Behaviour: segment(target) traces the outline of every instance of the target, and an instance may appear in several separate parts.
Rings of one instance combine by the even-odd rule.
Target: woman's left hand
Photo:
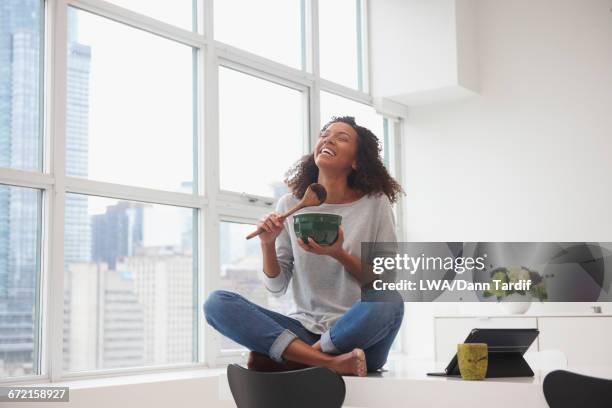
[[[297,241],[301,248],[308,252],[313,253],[320,255],[327,255],[331,256],[335,258],[345,250],[342,247],[344,239],[343,231],[342,226],[339,226],[338,231],[338,236],[336,240],[332,245],[326,246],[322,246],[316,243],[313,238],[309,237],[307,244],[299,237]]]

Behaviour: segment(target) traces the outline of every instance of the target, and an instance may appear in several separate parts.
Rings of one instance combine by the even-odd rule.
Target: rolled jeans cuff
[[[321,350],[326,353],[329,354],[341,354],[341,351],[337,349],[335,345],[333,343],[331,337],[331,329],[322,334],[320,340]]]
[[[275,361],[280,363],[284,362],[282,355],[287,347],[298,336],[291,331],[286,328],[274,341],[272,345],[269,350],[269,355],[271,359]]]

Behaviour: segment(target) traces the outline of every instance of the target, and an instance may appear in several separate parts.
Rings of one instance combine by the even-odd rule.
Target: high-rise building
[[[89,115],[89,93],[91,50],[89,46],[70,41],[68,45],[67,74],[67,106],[66,129],[66,173],[71,176],[82,177],[87,177],[88,173],[89,142],[88,137]],[[73,262],[91,262],[91,229],[89,219],[87,197],[69,193],[66,197],[64,255],[66,264]],[[76,26],[76,21],[73,17],[68,19],[70,26]],[[68,29],[72,32],[76,29],[72,27]]]
[[[135,295],[133,278],[128,274],[107,269],[106,263],[72,263],[67,268],[64,281],[65,291],[64,326],[64,369],[74,371],[144,365],[144,337],[143,308]]]
[[[64,306],[64,365],[68,370],[93,369],[193,361],[195,346],[195,320],[199,308],[194,303],[194,268],[192,251],[195,216],[185,216],[185,232],[173,248],[145,248],[143,244],[145,210],[142,204],[121,201],[107,209],[106,213],[89,218],[88,197],[77,194],[66,194],[64,237],[65,281]],[[36,298],[40,267],[41,193],[34,189],[0,186],[0,377],[37,374],[39,321]],[[39,0],[0,0],[0,167],[34,171],[41,171],[42,145],[42,76],[43,3]],[[77,42],[78,21],[75,9],[68,8],[67,45],[66,174],[71,177],[88,178],[89,156],[89,128],[91,64],[95,49]],[[191,192],[191,185],[184,184],[185,190]]]
[[[33,189],[14,187],[2,187],[0,192],[0,318],[3,324],[0,330],[0,376],[34,374],[36,370],[38,343],[38,325],[36,314],[36,297],[40,255],[39,234],[41,230],[41,194]],[[43,8],[40,0],[1,0],[0,5],[0,167],[37,171],[41,170],[43,103],[41,82],[42,74]],[[71,55],[67,70],[68,92],[67,102],[71,113],[67,118],[67,136],[85,149],[67,152],[74,172],[87,177],[87,137],[89,93],[89,63],[91,55],[88,47],[71,42],[67,45]],[[66,236],[66,261],[89,260],[91,248],[86,199],[76,196],[68,196],[66,213],[73,217],[66,222],[82,226],[86,231],[78,231],[79,237]],[[72,33],[77,29],[72,18],[67,29]]]
[[[40,162],[40,146],[41,100],[40,96],[41,34],[40,30],[41,14],[39,2],[32,0],[21,1],[14,0],[0,2],[0,166],[24,170],[38,170]],[[36,231],[20,230],[20,223],[28,225],[27,216],[36,217],[38,202],[28,202],[21,196],[23,189],[7,189],[0,190],[0,211],[4,216],[0,217],[0,297],[14,296],[13,291],[29,291],[32,287],[32,275],[36,266],[30,250],[24,246],[32,247],[32,236]]]
[[[143,240],[143,215],[144,205],[136,202],[120,201],[116,205],[108,206],[104,214],[98,214],[91,217],[93,241],[93,262],[106,262],[110,269],[115,269],[118,258],[135,255],[136,249],[142,246]]]
[[[36,286],[38,271],[38,238],[40,211],[39,193],[31,189],[5,186],[0,189],[0,375],[27,375],[36,372],[35,359],[37,336],[37,325],[34,319],[35,313]],[[41,160],[41,127],[42,119],[40,79],[42,57],[41,48],[42,34],[40,30],[42,18],[40,2],[33,0],[7,0],[0,2],[0,166],[22,170],[39,170]]]
[[[192,256],[184,254],[172,247],[148,247],[140,250],[138,255],[123,258],[117,265],[117,271],[133,276],[136,295],[144,310],[143,320],[145,336],[144,351],[147,364],[185,363],[193,361],[193,353],[195,349],[195,334],[198,306],[194,304],[194,268]]]

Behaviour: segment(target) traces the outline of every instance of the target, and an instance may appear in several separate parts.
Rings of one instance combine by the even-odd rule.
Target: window
[[[320,61],[320,74],[322,78],[353,88],[363,90],[362,33],[361,0],[335,0],[331,1],[319,1],[319,39]]]
[[[39,374],[39,327],[40,323],[38,302],[40,275],[41,196],[41,191],[28,188],[0,185],[0,378]]]
[[[293,306],[293,298],[290,287],[282,297],[274,297],[266,289],[263,282],[262,255],[260,245],[257,239],[247,240],[243,238],[257,227],[251,224],[221,221],[220,226],[220,261],[221,269],[220,273],[221,281],[220,288],[239,293],[251,301],[262,307],[284,314],[290,313]],[[244,349],[240,345],[222,336],[220,340],[221,350],[229,350]]]
[[[383,116],[377,113],[373,107],[327,92],[321,91],[321,126],[325,125],[334,116],[353,116],[358,125],[364,126],[370,130],[382,141],[384,136]]]
[[[396,156],[395,141],[396,143],[395,130],[396,122],[389,118],[383,118],[383,134],[381,140],[381,154],[383,158],[383,161],[389,172],[393,176],[395,176],[396,170]]]
[[[304,44],[303,0],[261,0],[257,1],[241,0],[216,0],[214,4],[214,35],[216,40],[245,50],[301,70],[304,64]]]
[[[323,126],[334,116],[354,116],[356,123],[369,129],[378,137],[381,149],[381,155],[384,163],[391,176],[396,177],[395,140],[395,122],[391,119],[377,113],[373,107],[322,90],[321,95],[321,126]],[[394,204],[394,211],[396,207]]]
[[[220,187],[224,190],[242,192],[271,197],[278,197],[287,191],[282,181],[283,175],[294,162],[298,160],[304,151],[305,129],[303,117],[303,95],[300,91],[230,69],[220,66],[219,82]],[[260,103],[264,94],[266,103]]]
[[[40,271],[42,220],[42,190],[0,183],[0,378],[16,377],[40,374],[40,347],[42,343],[39,336],[41,324],[39,304],[41,277]],[[44,24],[42,2],[13,0],[0,2],[0,172],[5,168],[37,172],[42,171],[42,104],[43,28]]]
[[[334,116],[349,115],[379,136],[385,163],[394,174],[396,122],[377,113],[370,105],[365,80],[363,0],[312,1],[306,0],[177,0],[173,1],[127,0],[84,1],[0,0],[0,378],[32,383],[79,378],[125,372],[152,371],[178,365],[195,366],[233,359],[240,346],[222,337],[219,349],[211,350],[202,309],[203,294],[221,288],[238,292],[262,306],[287,315],[293,308],[291,288],[281,298],[270,295],[264,286],[259,241],[244,239],[259,218],[274,207],[274,200],[286,193],[285,174],[311,147],[312,138],[318,129],[311,114],[319,110],[322,125]],[[198,244],[205,241],[216,253],[201,252]],[[203,21],[211,23],[212,37],[204,34]],[[319,28],[318,46],[312,41],[314,28]],[[199,264],[215,269],[203,271]]]
[[[321,126],[323,126],[334,116],[354,116],[357,124],[365,127],[372,131],[379,139],[383,161],[391,175],[395,177],[395,157],[396,153],[394,148],[395,138],[395,122],[391,119],[381,115],[372,107],[322,90],[321,95]]]
[[[43,13],[40,1],[3,0],[0,4],[0,167],[38,171],[42,169],[42,143],[41,131],[42,117],[41,79],[43,30]]]
[[[197,286],[194,247],[196,213],[193,209],[73,194],[68,194],[66,202],[64,300],[64,370],[77,371],[138,366],[175,364],[195,361],[197,317],[199,309],[195,303],[194,290]]]
[[[150,34],[74,8],[69,8],[68,30],[67,115],[66,159],[67,175],[122,184],[177,191],[183,190],[186,184],[196,185],[194,178],[194,50],[190,47]]]
[[[161,21],[181,27],[188,30],[198,31],[198,25],[196,19],[199,0],[174,0],[171,2],[144,0],[106,0],[119,6],[130,9]]]

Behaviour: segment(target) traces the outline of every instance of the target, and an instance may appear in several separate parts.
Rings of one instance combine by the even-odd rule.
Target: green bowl
[[[293,216],[294,224],[294,230],[298,238],[302,238],[304,242],[307,242],[308,237],[312,237],[317,244],[326,246],[334,243],[338,236],[338,228],[341,223],[342,217],[336,214],[322,213],[302,213]]]

